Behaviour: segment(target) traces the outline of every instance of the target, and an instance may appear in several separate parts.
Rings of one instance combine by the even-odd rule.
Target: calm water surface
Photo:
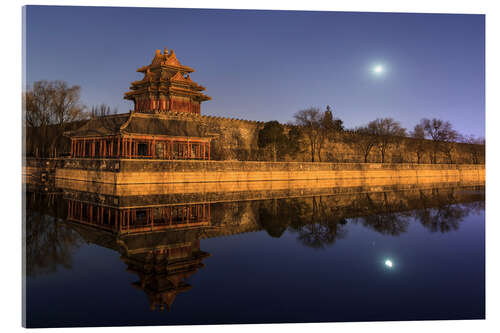
[[[26,198],[26,320],[29,327],[192,324],[400,320],[441,319],[480,319],[485,315],[485,249],[484,187],[471,187],[354,194],[285,199],[169,206],[156,201],[153,208],[136,207],[132,224],[129,216],[127,232],[115,233],[118,226],[111,220],[123,218],[126,224],[128,210],[95,204],[77,194],[54,190],[28,190]],[[102,219],[94,227],[77,222],[85,218],[91,222],[100,211],[104,206]],[[155,226],[146,231],[142,221],[153,221]],[[186,222],[184,214],[189,208],[190,220]],[[172,226],[156,229],[162,222]],[[173,222],[164,221],[173,215]]]

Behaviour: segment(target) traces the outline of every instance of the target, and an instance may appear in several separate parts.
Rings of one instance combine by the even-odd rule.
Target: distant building
[[[177,59],[174,51],[165,49],[164,54],[157,50],[151,64],[140,68],[136,71],[144,73],[143,79],[131,83],[130,91],[125,93],[124,98],[134,102],[134,110],[127,114],[112,115],[91,119],[79,129],[65,133],[71,140],[70,156],[74,158],[118,158],[183,159],[194,159],[209,160],[211,136],[203,135],[199,123],[194,120],[192,116],[200,115],[200,108],[201,102],[212,99],[201,92],[206,89],[191,80],[189,74],[195,71],[191,68],[181,65]]]

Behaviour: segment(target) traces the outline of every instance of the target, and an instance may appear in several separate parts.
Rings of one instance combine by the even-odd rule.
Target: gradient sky
[[[380,117],[393,117],[410,130],[422,117],[448,119],[460,133],[484,136],[485,124],[484,15],[405,14],[292,11],[217,10],[137,8],[28,6],[26,14],[27,84],[40,80],[62,80],[82,86],[82,101],[88,106],[105,103],[127,113],[133,103],[122,99],[131,82],[143,78],[136,69],[151,62],[156,49],[174,49],[180,62],[196,70],[190,77],[207,88],[206,92],[213,100],[202,103],[202,114],[257,120],[291,122],[296,111],[313,106],[324,109],[328,103],[348,128],[358,126]],[[386,71],[380,76],[374,75],[373,66],[383,64]]]

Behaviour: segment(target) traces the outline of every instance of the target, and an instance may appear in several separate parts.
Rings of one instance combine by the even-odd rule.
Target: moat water
[[[44,186],[28,186],[26,192],[25,286],[26,322],[28,327],[93,326],[303,322],[371,321],[386,320],[480,319],[485,317],[485,234],[484,185],[417,188],[368,192],[351,190],[336,195],[225,202],[166,202],[162,196],[142,197],[132,205],[130,200]]]

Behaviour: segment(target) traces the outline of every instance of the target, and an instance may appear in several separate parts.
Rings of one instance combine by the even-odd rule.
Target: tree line
[[[402,158],[398,161],[392,160],[388,161],[388,150],[394,151],[403,150],[416,156],[416,161],[407,162],[423,163],[425,154],[429,163],[435,164],[439,162],[438,156],[445,156],[440,162],[454,164],[459,162],[454,157],[458,144],[462,144],[461,151],[468,155],[469,162],[475,164],[484,163],[484,138],[463,135],[453,128],[450,122],[435,118],[431,119],[424,118],[410,131],[402,127],[400,123],[392,118],[378,118],[364,125],[351,129],[344,128],[342,120],[333,116],[331,107],[327,106],[325,112],[315,107],[298,111],[294,116],[294,121],[285,125],[275,121],[266,122],[258,134],[258,145],[260,149],[268,152],[269,158],[275,161],[283,159],[285,155],[294,156],[301,151],[308,154],[311,162],[322,161],[326,157],[330,161],[339,153],[333,148],[342,143],[358,153],[361,158],[358,162],[374,162],[373,157],[378,155],[376,162],[404,162]],[[325,149],[327,154],[321,154]]]
[[[104,104],[88,107],[81,100],[81,87],[77,85],[70,85],[64,81],[50,81],[43,80],[35,82],[23,94],[23,104],[24,116],[23,118],[26,142],[25,147],[27,156],[48,157],[56,156],[68,151],[69,141],[62,135],[66,131],[75,129],[82,125],[84,121],[91,118],[113,114],[119,112],[116,108],[112,110],[108,105]]]
[[[258,132],[257,144],[262,154],[261,158],[265,160],[280,161],[286,158],[293,159],[300,155],[306,154],[312,162],[320,161],[353,162],[353,159],[343,159],[338,147],[345,146],[356,152],[356,162],[398,162],[393,158],[388,161],[388,151],[401,150],[416,156],[415,160],[406,162],[426,163],[459,163],[454,156],[457,149],[457,143],[463,143],[460,150],[467,155],[469,163],[484,163],[484,138],[462,135],[455,130],[449,122],[439,119],[423,119],[410,131],[402,127],[399,122],[391,118],[379,118],[369,122],[365,125],[350,129],[345,128],[342,120],[334,116],[331,107],[327,106],[325,112],[316,107],[301,110],[294,114],[294,121],[284,125],[276,121],[267,122]],[[35,81],[23,95],[25,156],[47,157],[60,156],[69,151],[69,140],[63,136],[65,131],[73,130],[81,126],[87,119],[119,113],[117,109],[112,109],[106,104],[88,107],[81,100],[81,86],[71,85],[63,81],[43,81]],[[405,162],[401,157],[400,162]]]
[[[397,237],[406,233],[411,220],[416,220],[425,228],[432,232],[444,233],[459,229],[461,223],[471,214],[476,214],[484,208],[484,191],[472,191],[467,196],[462,196],[457,188],[424,190],[404,191],[393,197],[390,191],[375,193],[359,193],[352,196],[351,201],[341,205],[339,196],[320,196],[266,200],[255,202],[257,218],[260,225],[270,236],[280,238],[287,230],[297,235],[297,239],[304,245],[318,249],[333,245],[337,240],[347,237],[347,224],[352,223],[361,225],[381,234]]]

